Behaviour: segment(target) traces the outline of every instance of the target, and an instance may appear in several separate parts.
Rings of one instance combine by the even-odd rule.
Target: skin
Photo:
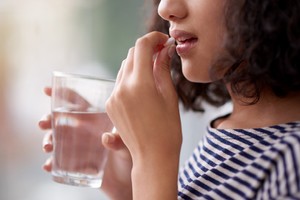
[[[102,137],[102,142],[105,147],[110,150],[107,163],[105,170],[105,174],[103,178],[102,190],[107,193],[110,199],[120,199],[122,198],[127,199],[131,199],[132,195],[131,179],[130,175],[131,175],[132,162],[131,157],[126,147],[120,137],[118,133],[105,133]],[[46,115],[38,122],[39,128],[48,132],[44,136],[42,148],[45,153],[51,153],[53,150],[52,134],[51,125],[51,115]],[[43,164],[43,169],[48,172],[51,172],[52,168],[52,156]],[[45,94],[50,97],[52,92],[51,88],[47,87],[43,90]],[[76,94],[73,98],[77,98]],[[118,166],[122,166],[119,169]]]
[[[190,33],[198,39],[196,46],[186,54],[180,55],[182,63],[182,68],[184,76],[189,80],[193,82],[211,82],[211,79],[209,75],[209,70],[215,56],[222,52],[222,46],[224,38],[225,29],[224,22],[224,6],[226,1],[222,0],[206,1],[208,0],[191,0],[187,1],[181,0],[174,1],[170,0],[162,0],[159,5],[158,11],[159,15],[170,23],[170,27],[169,31],[172,37],[172,32],[177,31],[182,31]]]
[[[170,58],[168,54],[169,48],[164,48],[158,55],[157,59],[153,63],[153,56],[158,45],[166,42],[168,37],[162,33],[154,32],[148,34],[137,40],[134,48],[130,49],[127,57],[120,70],[114,91],[107,103],[106,109],[109,116],[119,132],[122,139],[129,150],[132,157],[133,164],[132,175],[133,199],[157,199],[159,194],[161,199],[175,199],[177,196],[177,177],[179,165],[179,156],[182,139],[177,95],[174,88],[169,70]],[[159,184],[148,184],[156,181],[160,179]],[[162,176],[166,178],[161,179]]]
[[[107,111],[120,134],[114,134],[110,133],[104,134],[102,140],[104,145],[111,150],[105,172],[102,189],[112,199],[140,199],[147,191],[147,185],[138,182],[140,176],[137,172],[146,164],[149,173],[143,178],[158,180],[162,176],[168,175],[171,179],[164,182],[166,186],[173,181],[173,191],[177,191],[177,178],[180,147],[182,139],[178,107],[178,101],[176,93],[174,89],[169,71],[170,54],[174,51],[174,46],[165,47],[161,51],[157,52],[157,47],[162,45],[167,41],[168,36],[158,32],[149,34],[138,40],[134,48],[130,49],[128,53],[128,57],[124,60],[116,81],[116,87],[111,98],[107,104]],[[53,148],[52,143],[52,132],[45,135],[43,147],[45,152],[51,152]],[[154,170],[156,165],[152,166],[148,163],[161,163],[167,156],[171,163],[166,167],[164,171]],[[40,121],[39,125],[41,129],[46,130],[51,129],[51,117],[48,116]],[[158,133],[147,146],[152,148],[141,148],[144,146],[132,146],[140,142],[150,142],[148,135],[154,133]],[[142,106],[141,109],[129,109],[139,102],[146,102],[147,106]],[[144,192],[135,193],[130,188],[138,188],[140,184],[144,186]],[[45,162],[44,169],[51,172],[51,159]],[[169,148],[164,148],[163,144],[173,140],[178,145],[174,146],[170,145]],[[143,127],[138,127],[134,121],[135,116],[139,117],[135,120],[144,122]],[[149,56],[143,60],[141,54],[135,54],[135,49],[140,49],[141,53]],[[154,194],[158,194],[162,192],[160,187],[153,188]],[[142,97],[136,102],[128,99],[138,95]],[[51,88],[45,88],[45,93],[51,97]],[[160,122],[168,125],[156,126],[151,125]],[[160,157],[152,157],[153,153],[164,155]],[[130,101],[132,105],[127,104],[124,108],[124,101]],[[123,119],[131,119],[131,121],[120,123]],[[131,68],[132,63],[138,63],[137,67]],[[153,61],[153,54],[158,54],[154,63]],[[144,131],[145,127],[154,127],[150,130]],[[143,69],[139,66],[151,66]],[[176,192],[171,194],[176,198]],[[157,144],[162,148],[155,148]],[[117,101],[114,99],[122,99],[122,101]],[[171,125],[173,130],[167,128]],[[150,96],[154,97],[149,101]],[[143,114],[148,112],[148,116]],[[155,118],[156,122],[151,121]],[[118,113],[116,116],[112,113]],[[138,133],[144,133],[142,136]],[[136,133],[131,135],[128,133]],[[145,182],[142,178],[141,182]],[[149,198],[152,198],[149,193]]]
[[[152,199],[173,200],[177,199],[177,180],[179,164],[179,157],[182,139],[177,95],[172,84],[169,68],[170,60],[169,54],[175,50],[173,46],[165,47],[161,49],[156,48],[167,42],[168,36],[157,32],[152,32],[138,39],[134,47],[129,50],[127,57],[122,63],[117,79],[115,89],[106,106],[108,114],[119,133],[108,133],[103,135],[102,141],[105,146],[111,150],[104,178],[102,189],[112,199],[141,199],[145,200]],[[181,56],[184,75],[191,81],[198,82],[210,82],[209,69],[216,55],[223,52],[222,43],[225,34],[223,20],[223,9],[225,1],[221,0],[212,1],[202,0],[161,0],[158,11],[161,17],[169,21],[171,36],[174,30],[186,31],[197,37],[197,42],[191,50]],[[293,121],[300,120],[300,93],[289,94],[286,98],[279,98],[275,96],[266,88],[262,93],[260,101],[254,105],[248,106],[242,103],[245,99],[231,92],[229,83],[228,89],[232,99],[233,111],[229,117],[218,120],[213,125],[217,128],[246,128],[261,127]],[[43,145],[46,152],[52,152],[51,133],[45,135]],[[50,116],[40,120],[39,126],[43,129],[47,130],[51,129]],[[51,171],[51,159],[44,166],[45,171]],[[51,97],[51,89],[46,88],[45,93]],[[157,55],[156,60],[153,62],[153,55]]]

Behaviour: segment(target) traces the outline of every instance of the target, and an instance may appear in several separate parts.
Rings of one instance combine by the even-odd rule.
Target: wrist
[[[163,156],[161,155],[153,156],[153,154],[150,156],[145,156],[135,160],[133,164],[132,177],[133,199],[142,199],[146,200],[151,199],[161,200],[159,199],[168,200],[173,200],[177,199],[177,193],[178,189],[177,184],[178,180],[179,160],[179,155],[175,155]]]

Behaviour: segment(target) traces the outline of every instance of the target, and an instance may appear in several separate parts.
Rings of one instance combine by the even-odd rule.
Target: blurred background
[[[37,123],[42,116],[50,112],[50,99],[43,94],[43,87],[51,84],[51,73],[55,70],[63,71],[110,78],[115,78],[121,62],[126,57],[128,48],[134,45],[135,39],[145,33],[145,23],[148,18],[148,7],[143,0],[38,0],[0,0],[0,200],[79,200],[84,199],[94,200],[98,199],[107,200],[100,190],[67,186],[53,182],[50,175],[42,170],[42,165],[49,155],[44,154],[42,150],[42,139],[44,132],[38,128]],[[221,112],[227,112],[227,108],[216,109],[208,107],[208,111],[204,114],[186,112],[182,110],[182,118],[184,137],[182,156],[182,164],[192,151],[206,126],[207,121]]]

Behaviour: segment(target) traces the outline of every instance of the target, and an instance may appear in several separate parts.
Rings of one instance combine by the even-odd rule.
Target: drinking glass
[[[113,125],[105,111],[105,102],[110,96],[114,87],[114,80],[103,79],[75,74],[59,72],[53,72],[51,105],[52,115],[53,139],[54,150],[53,152],[52,175],[54,181],[61,183],[78,186],[84,186],[94,188],[98,188],[101,186],[104,169],[106,162],[108,153],[102,144],[101,137],[104,132],[112,132]]]

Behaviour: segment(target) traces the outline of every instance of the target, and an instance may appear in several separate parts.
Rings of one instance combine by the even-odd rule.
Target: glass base
[[[90,175],[82,174],[78,173],[62,172],[52,172],[52,179],[56,182],[69,185],[76,186],[85,187],[96,188],[100,188],[102,184],[102,178],[97,177]]]

